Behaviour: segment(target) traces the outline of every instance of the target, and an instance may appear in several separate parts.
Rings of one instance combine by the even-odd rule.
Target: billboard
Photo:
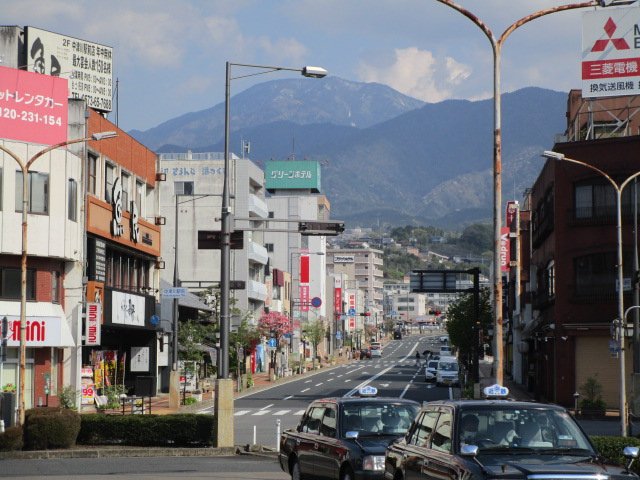
[[[24,63],[29,71],[68,79],[68,98],[84,98],[88,106],[98,110],[108,112],[112,110],[113,83],[113,49],[110,47],[32,27],[25,27],[26,59]]]
[[[321,177],[320,164],[315,161],[270,161],[266,163],[265,172],[265,186],[268,191],[277,190],[282,190],[309,189],[318,194],[321,189]]]
[[[634,7],[612,8],[591,11],[583,13],[582,38],[582,98],[590,98],[629,95],[636,95],[640,93],[640,8]]]
[[[67,80],[50,76],[45,76],[16,69],[4,67],[0,67],[0,130],[2,138],[48,145],[60,143],[67,140],[68,109],[67,90]]]
[[[500,260],[501,272],[508,272],[510,269],[511,252],[510,251],[510,236],[509,238],[510,231],[509,227],[501,227],[500,244]]]

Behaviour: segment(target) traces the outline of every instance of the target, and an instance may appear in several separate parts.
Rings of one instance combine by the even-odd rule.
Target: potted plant
[[[602,417],[605,416],[606,410],[606,404],[602,398],[602,394],[603,388],[599,381],[594,377],[588,377],[585,382],[579,387],[584,397],[580,402],[580,415],[586,418]]]

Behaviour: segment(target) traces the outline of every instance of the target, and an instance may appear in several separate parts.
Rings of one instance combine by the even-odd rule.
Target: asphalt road
[[[435,351],[439,350],[439,334],[434,333],[429,335],[416,335],[406,336],[401,340],[390,341],[383,350],[382,358],[355,361],[348,364],[320,370],[311,376],[307,375],[296,380],[237,398],[235,402],[235,444],[240,445],[254,443],[253,439],[255,427],[256,443],[275,448],[277,443],[278,421],[280,421],[280,431],[296,426],[302,414],[310,402],[318,398],[350,396],[363,386],[371,385],[379,389],[378,395],[411,399],[419,402],[459,396],[459,389],[455,388],[437,387],[424,381],[423,361],[420,368],[416,366],[415,351],[422,353],[427,349]],[[212,413],[212,409],[207,409],[200,413]]]

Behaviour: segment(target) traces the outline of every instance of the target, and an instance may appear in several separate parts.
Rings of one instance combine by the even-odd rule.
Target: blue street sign
[[[276,347],[276,338],[271,337],[268,342],[269,346],[269,347],[274,348]]]
[[[159,324],[160,320],[159,316],[154,314],[150,317],[150,321],[151,325],[156,326]]]
[[[335,336],[337,340],[341,340],[342,338],[342,333],[341,331],[337,331],[335,335]]]
[[[350,308],[348,311],[348,315],[350,316],[354,316],[356,313],[356,312],[355,308]]]
[[[322,304],[322,302],[321,298],[317,297],[313,297],[311,301],[311,305],[315,308],[319,308]]]

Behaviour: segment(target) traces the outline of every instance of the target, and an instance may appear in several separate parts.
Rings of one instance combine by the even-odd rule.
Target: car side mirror
[[[477,445],[474,445],[466,444],[461,446],[461,452],[460,452],[462,456],[468,456],[473,457],[477,456],[479,448]]]
[[[640,449],[637,447],[628,446],[623,449],[623,453],[624,457],[627,459],[626,468],[628,472],[630,468],[635,459],[637,459],[639,455]]]
[[[360,434],[356,431],[349,431],[345,432],[345,438],[348,439],[357,439],[359,435]]]

